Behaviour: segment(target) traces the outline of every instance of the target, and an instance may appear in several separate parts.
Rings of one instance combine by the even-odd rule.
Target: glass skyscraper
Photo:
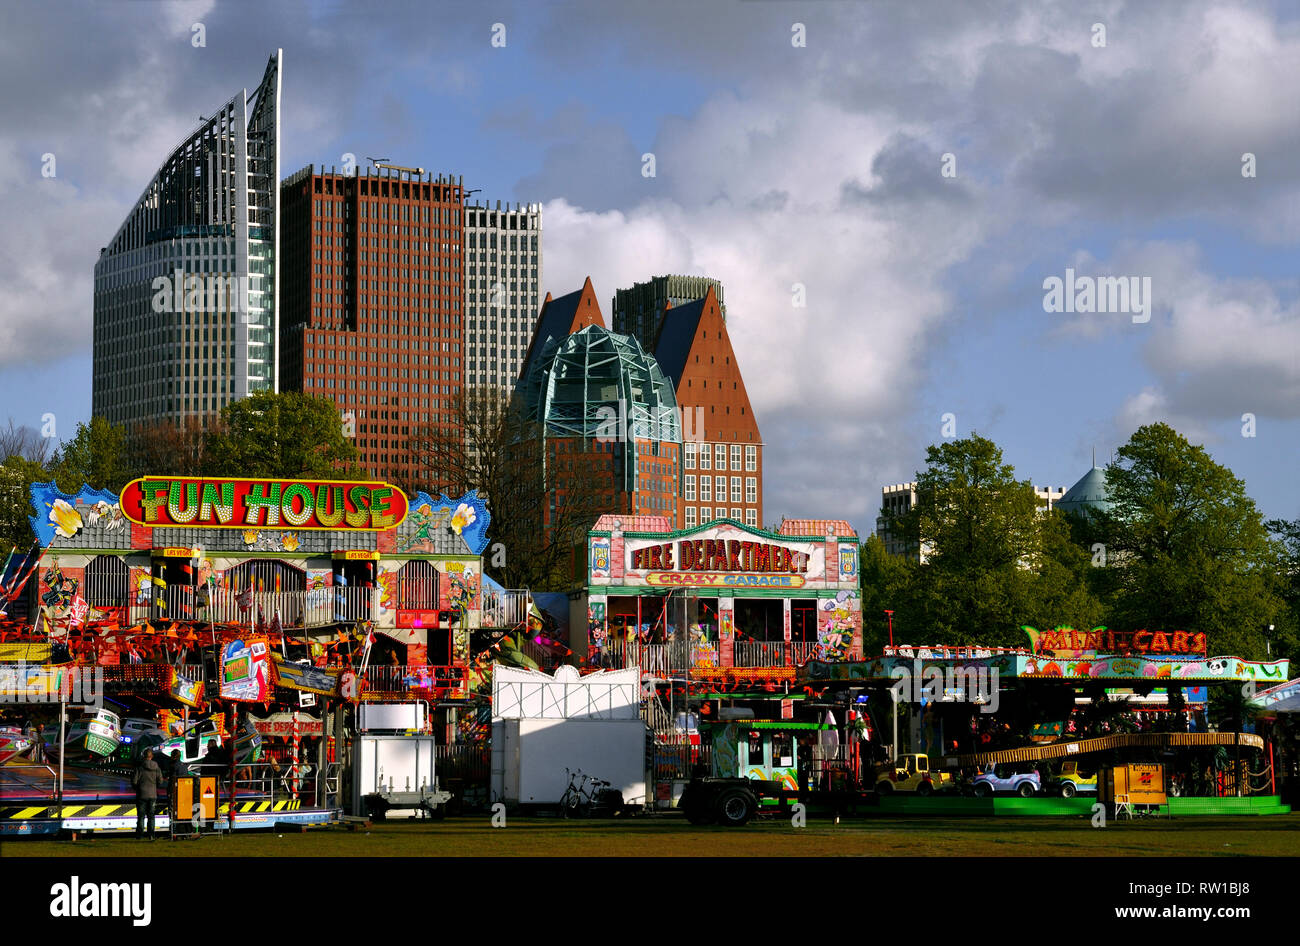
[[[113,423],[133,426],[214,413],[226,404],[260,390],[278,390],[279,196],[279,148],[282,51],[278,50],[268,62],[262,81],[250,97],[246,88],[218,108],[169,154],[95,264],[92,411]]]

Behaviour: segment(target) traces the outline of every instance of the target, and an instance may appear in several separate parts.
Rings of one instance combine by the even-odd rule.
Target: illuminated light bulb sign
[[[149,476],[133,480],[123,489],[120,500],[123,515],[132,522],[148,527],[245,528],[251,527],[341,531],[384,531],[394,529],[407,517],[408,501],[403,491],[385,482]]]

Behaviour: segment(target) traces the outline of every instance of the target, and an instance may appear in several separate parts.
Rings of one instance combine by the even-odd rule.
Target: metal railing
[[[468,685],[468,671],[465,667],[426,665],[382,665],[366,667],[365,676],[365,698],[382,698],[386,695],[406,695],[414,692],[425,698],[440,698],[464,695]]]
[[[799,666],[815,655],[817,646],[816,642],[780,642],[736,641],[734,649],[734,667],[782,667]]]
[[[542,670],[551,671],[563,663],[563,656],[548,648],[543,647],[524,637],[520,648],[521,652],[536,662]]]
[[[205,594],[196,594],[196,589],[189,586],[170,586],[156,592],[148,602],[130,605],[130,620],[135,621],[170,618],[225,623],[256,623],[260,619],[269,624],[277,614],[283,627],[321,626],[339,622],[374,621],[378,615],[377,589],[337,587],[309,591],[255,592],[248,594],[222,588],[208,588]]]
[[[530,594],[527,589],[508,589],[498,593],[491,592],[485,589],[482,596],[481,625],[486,628],[510,628],[518,626],[526,621]]]
[[[687,673],[696,668],[715,668],[720,665],[719,648],[716,643],[701,644],[687,640],[652,644],[609,637],[599,652],[598,663],[603,669],[638,667],[644,672],[659,677]],[[816,642],[774,642],[736,641],[733,650],[733,666],[750,668],[765,667],[799,667],[816,654]]]

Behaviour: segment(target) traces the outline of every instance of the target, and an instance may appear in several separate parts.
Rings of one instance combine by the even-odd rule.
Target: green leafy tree
[[[7,428],[0,428],[0,565],[14,546],[23,552],[32,545],[33,536],[28,517],[32,513],[29,488],[33,482],[45,482],[53,477],[49,460],[50,441],[28,426],[16,426],[10,417]]]
[[[881,653],[889,638],[886,610],[894,611],[894,624],[896,632],[900,629],[900,620],[905,622],[909,614],[910,596],[916,565],[907,557],[890,554],[879,535],[871,535],[860,547],[861,608],[862,611],[864,655],[873,655]]]
[[[344,478],[367,474],[356,464],[357,450],[343,432],[339,412],[332,401],[302,393],[261,391],[227,405],[222,409],[219,421],[208,432],[206,454],[210,475],[259,477]]]
[[[1294,661],[1300,658],[1300,519],[1290,521],[1275,519],[1267,522],[1266,526],[1277,539],[1278,563],[1276,568],[1270,570],[1274,590],[1284,603],[1284,608],[1267,637],[1270,644],[1265,651],[1275,657],[1287,657]]]
[[[34,537],[29,520],[32,510],[29,488],[32,483],[49,481],[51,472],[41,464],[20,456],[12,456],[0,462],[0,564],[3,563],[11,548],[16,547],[21,551],[31,547]]]
[[[1072,540],[1070,524],[1057,515],[1045,513],[1029,481],[1019,481],[995,443],[978,435],[929,447],[926,470],[917,476],[917,504],[890,525],[911,548],[921,550],[924,561],[901,567],[880,549],[863,547],[864,610],[894,609],[895,642],[1024,646],[1023,625],[1092,627],[1103,621],[1104,605],[1090,583],[1090,556]]]
[[[53,463],[57,484],[63,492],[74,493],[84,484],[116,493],[133,477],[127,446],[127,433],[124,427],[112,424],[102,416],[95,416],[87,423],[79,423],[72,439],[61,446],[53,458]]]
[[[913,642],[1007,645],[1021,643],[1020,626],[1031,611],[1037,569],[1041,563],[1043,548],[1037,498],[1029,481],[1016,481],[1013,467],[1003,461],[1001,450],[990,440],[976,435],[927,448],[927,469],[917,474],[917,503],[896,522],[911,546],[921,550],[925,559],[915,570],[905,609],[908,637],[924,637]]]
[[[598,471],[592,467],[606,455],[594,452],[567,454],[548,465],[542,428],[497,388],[473,387],[463,390],[452,405],[452,423],[420,425],[407,442],[416,474],[411,479],[397,481],[410,495],[419,490],[455,497],[476,488],[491,512],[490,541],[483,563],[488,574],[508,588],[526,587],[536,591],[568,590],[577,575],[585,574],[585,535],[602,511],[613,511],[598,485]],[[560,493],[563,500],[551,505]]]
[[[1193,445],[1169,426],[1159,423],[1139,428],[1106,469],[1111,511],[1098,514],[1098,528],[1107,545],[1106,576],[1114,597],[1109,624],[1123,628],[1171,631],[1183,629],[1206,632],[1215,651],[1250,658],[1265,657],[1264,627],[1279,620],[1285,608],[1269,574],[1278,564],[1279,547],[1271,542],[1261,516],[1244,485],[1229,469],[1214,462],[1202,446]]]

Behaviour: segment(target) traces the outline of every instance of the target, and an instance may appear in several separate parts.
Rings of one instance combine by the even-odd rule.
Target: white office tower
[[[269,59],[261,84],[250,96],[245,88],[202,120],[196,129],[167,157],[95,264],[92,413],[129,427],[210,414],[226,404],[260,390],[278,390],[279,145],[282,50]]]
[[[465,353],[463,383],[465,388],[493,387],[509,395],[520,374],[540,309],[542,211],[538,204],[502,208],[498,201],[494,210],[485,206],[468,206],[464,212],[465,306]]]

